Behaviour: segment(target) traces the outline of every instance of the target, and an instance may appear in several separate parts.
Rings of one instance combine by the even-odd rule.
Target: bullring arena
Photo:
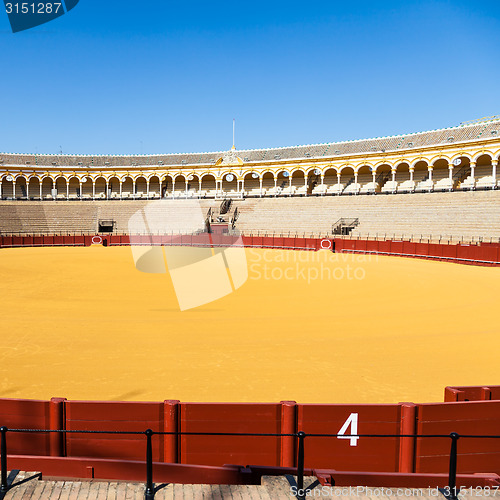
[[[154,431],[151,455],[156,482],[247,485],[265,484],[255,498],[290,498],[279,478],[287,474],[317,478],[323,484],[424,488],[450,485],[450,432],[459,433],[457,481],[464,486],[496,489],[500,483],[500,390],[498,385],[498,298],[500,291],[500,200],[497,168],[500,157],[500,118],[494,117],[440,130],[390,137],[284,148],[191,154],[115,156],[0,154],[0,205],[2,356],[0,387],[0,425],[7,426],[9,469],[41,471],[46,477],[146,482],[146,438],[141,434],[120,436],[79,434],[75,431]],[[212,282],[215,297],[183,310],[175,260],[189,255],[219,259],[230,288]],[[71,489],[59,482],[30,481],[16,491],[46,491]],[[210,275],[205,271],[190,276],[184,292],[192,295]],[[104,499],[124,488],[121,483],[97,483]],[[159,489],[156,498],[173,497],[174,486]],[[59,431],[51,434],[16,433],[15,429]],[[301,431],[306,432],[305,470],[301,455]],[[178,222],[201,220],[197,231]],[[235,272],[234,255],[244,269]],[[228,496],[222,489],[209,495]]]

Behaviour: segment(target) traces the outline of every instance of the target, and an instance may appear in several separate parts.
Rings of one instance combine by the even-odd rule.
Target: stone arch
[[[494,188],[496,183],[493,179],[493,166],[492,162],[494,157],[494,155],[488,151],[480,155],[475,157],[476,164],[474,170],[474,179],[476,183],[476,188],[481,189],[490,188]]]
[[[268,170],[262,173],[262,196],[276,196],[277,192],[276,191],[276,185],[277,179],[274,171]]]
[[[483,157],[487,156],[490,158],[490,162],[494,157],[494,153],[488,150],[483,150],[476,152],[476,153],[471,160],[477,164],[478,163],[480,158],[482,158],[484,163],[485,159]]]
[[[2,199],[13,199],[14,197],[14,176],[8,173],[7,173],[3,175],[1,179],[2,183]]]
[[[174,198],[182,198],[186,197],[187,186],[187,182],[185,174],[180,173],[176,175],[175,174],[174,181],[174,193],[173,191]]]
[[[206,173],[201,176],[202,193],[204,197],[215,197],[216,195],[217,188],[215,175],[211,173]]]
[[[146,198],[147,190],[147,183],[146,178],[143,174],[139,174],[135,176],[134,181],[134,185],[133,198],[136,199],[144,199]]]
[[[357,176],[357,180],[358,188],[360,193],[372,193],[376,191],[376,187],[374,183],[373,166],[369,164],[365,163],[359,165],[356,170]]]
[[[449,171],[448,167],[450,163],[449,157],[441,157],[434,160],[430,165],[432,168],[431,176],[434,184],[449,178]]]
[[[275,195],[290,195],[290,186],[292,179],[289,169],[280,169],[275,177],[276,185]]]
[[[40,189],[41,181],[39,177],[35,175],[31,175],[29,179],[28,184],[28,191],[29,199],[34,200],[40,200]]]
[[[80,199],[81,197],[81,192],[80,179],[75,175],[74,175],[69,178],[68,182],[69,186],[69,199]]]
[[[340,183],[336,185],[340,187],[338,187],[338,194],[342,193],[348,189],[347,193],[350,191],[349,186],[355,183],[355,177],[354,166],[350,164],[346,164],[341,166],[339,170],[340,176]]]
[[[324,186],[321,181],[322,177],[322,171],[318,166],[313,166],[306,171],[307,181],[307,192],[306,190],[307,195],[320,194],[324,194]]]
[[[252,171],[248,171],[244,174],[243,181],[243,190],[245,195],[255,197],[260,195],[260,176],[258,172]]]
[[[15,177],[15,189],[14,198],[17,199],[24,200],[28,199],[27,186],[27,179],[25,175],[21,174],[20,174]]]
[[[120,193],[121,179],[116,175],[112,175],[108,180],[108,198],[111,199],[119,199],[120,197]]]
[[[224,195],[228,195],[229,197],[233,197],[238,195],[238,178],[236,173],[229,171],[222,173],[221,181],[222,191]],[[229,177],[232,180],[228,180],[228,175]]]
[[[52,190],[54,187],[54,181],[51,176],[47,175],[42,180],[42,199],[46,200],[50,200],[53,199],[52,194]]]
[[[107,182],[105,177],[103,176],[99,176],[95,178],[94,185],[95,195],[95,199],[106,199],[107,197]]]
[[[289,190],[287,194],[293,195],[304,196],[307,194],[306,181],[307,178],[304,169],[299,168],[292,170],[291,175],[291,187],[286,186]]]
[[[161,178],[161,194],[162,198],[167,198],[172,195],[173,182],[173,178],[171,174],[164,174]]]
[[[65,176],[61,175],[56,177],[55,182],[56,195],[56,199],[66,199],[67,197],[67,182],[68,182]]]
[[[147,179],[148,181],[148,199],[157,199],[161,197],[161,186],[160,179],[159,175],[155,174],[153,174]]]

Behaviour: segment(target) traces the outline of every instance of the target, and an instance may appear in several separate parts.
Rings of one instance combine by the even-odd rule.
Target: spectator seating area
[[[431,239],[450,238],[468,240],[482,238],[500,240],[500,191],[482,191],[401,194],[397,196],[343,196],[268,198],[250,198],[234,201],[229,218],[237,208],[239,214],[234,228],[245,234],[269,233],[286,234],[331,234],[333,225],[341,218],[359,218],[359,225],[352,231],[351,236],[368,237],[403,237],[417,239],[422,237]],[[128,222],[132,215],[151,202],[134,200],[117,203],[108,201],[90,201],[86,203],[58,202],[0,202],[0,232],[4,234],[15,233],[96,233],[99,220],[114,220],[116,232],[125,233],[129,231]],[[185,210],[193,211],[193,202],[178,200],[159,206],[163,212],[157,214],[158,219],[166,219],[165,228],[175,228],[174,218],[186,217]],[[209,208],[216,209],[219,203],[209,200],[199,200],[199,205],[203,218],[208,212]]]

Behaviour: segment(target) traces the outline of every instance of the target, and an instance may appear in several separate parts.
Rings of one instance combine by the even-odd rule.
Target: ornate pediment
[[[216,161],[215,165],[218,166],[236,166],[243,165],[243,160],[239,157],[237,155],[235,150],[231,150],[226,152]]]

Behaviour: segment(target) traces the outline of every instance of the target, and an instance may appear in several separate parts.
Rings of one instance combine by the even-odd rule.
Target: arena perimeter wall
[[[500,265],[500,244],[487,243],[473,244],[450,244],[428,243],[396,240],[371,240],[336,238],[332,239],[262,236],[243,236],[239,239],[233,236],[209,234],[180,236],[176,235],[138,236],[133,236],[134,244],[151,245],[165,245],[206,246],[209,237],[212,245],[217,246],[243,245],[247,247],[305,250],[311,250],[316,251],[322,249],[338,252],[357,253],[366,253],[428,259],[486,266],[493,266]],[[122,246],[130,245],[130,235],[34,235],[30,236],[0,236],[0,248],[34,247],[47,246],[89,246],[93,244],[102,244],[106,246]]]
[[[290,401],[275,403],[183,403],[175,400],[160,402],[115,402],[69,401],[63,398],[54,398],[49,401],[11,399],[0,399],[0,425],[13,429],[35,429],[125,431],[186,432],[290,434],[301,431],[312,434],[337,434],[352,414],[357,414],[358,434],[416,434],[421,435],[458,433],[462,435],[497,435],[500,421],[500,398],[500,387],[445,388],[445,399],[449,402],[421,404],[405,403],[380,405],[300,404]],[[308,436],[305,443],[305,464],[306,468],[364,471],[370,472],[447,473],[449,464],[450,438],[411,438],[405,437],[377,438],[359,437],[354,447],[349,438]],[[296,440],[292,437],[158,435],[153,437],[153,458],[154,462],[217,466],[229,464],[295,467],[296,463]],[[143,435],[46,434],[8,433],[8,450],[13,466],[25,456],[89,458],[133,461],[145,459],[145,439]],[[458,473],[500,473],[500,439],[459,439]]]

